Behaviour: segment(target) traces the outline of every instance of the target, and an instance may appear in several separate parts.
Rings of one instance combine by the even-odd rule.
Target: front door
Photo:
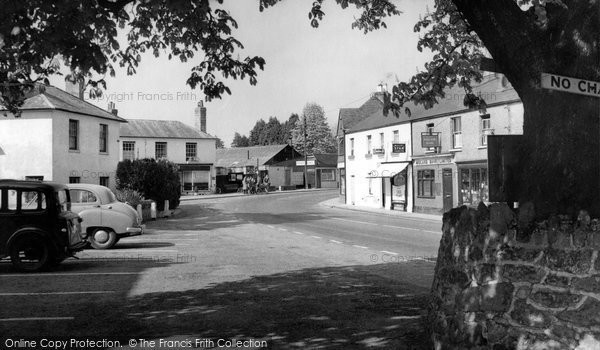
[[[443,211],[446,212],[453,208],[453,188],[452,169],[442,169],[442,184],[443,190],[442,188],[443,200]]]

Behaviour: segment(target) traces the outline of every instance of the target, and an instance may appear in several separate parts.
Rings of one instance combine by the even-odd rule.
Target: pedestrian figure
[[[248,183],[249,181],[248,176],[245,175],[242,181],[243,192],[244,194],[248,194]]]
[[[265,192],[268,193],[269,191],[270,183],[270,179],[268,173],[264,175],[263,181],[265,189]]]

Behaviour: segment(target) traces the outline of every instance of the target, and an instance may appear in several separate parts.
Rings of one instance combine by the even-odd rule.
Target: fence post
[[[169,217],[170,215],[169,204],[169,200],[165,200],[164,203],[163,217]]]
[[[142,206],[143,205],[139,204],[136,206],[136,210],[138,215],[141,220],[143,220],[143,215]]]
[[[152,201],[151,204],[151,218],[152,220],[156,220],[157,215],[156,202]]]

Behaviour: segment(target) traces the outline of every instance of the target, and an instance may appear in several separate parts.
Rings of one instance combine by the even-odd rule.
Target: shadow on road
[[[430,349],[424,330],[423,317],[428,295],[428,288],[410,283],[402,274],[403,270],[416,268],[431,269],[431,262],[411,262],[403,265],[415,264],[420,266],[411,267],[394,264],[317,268],[257,277],[242,281],[222,283],[203,289],[175,292],[147,294],[129,299],[124,307],[128,318],[122,321],[130,337],[152,339],[184,336],[188,339],[266,339],[270,348],[285,349],[337,348]]]

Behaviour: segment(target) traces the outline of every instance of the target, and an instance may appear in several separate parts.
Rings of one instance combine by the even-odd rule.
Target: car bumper
[[[143,234],[145,229],[145,225],[139,225],[141,226],[131,227],[127,227],[124,236],[132,236],[141,235]]]

